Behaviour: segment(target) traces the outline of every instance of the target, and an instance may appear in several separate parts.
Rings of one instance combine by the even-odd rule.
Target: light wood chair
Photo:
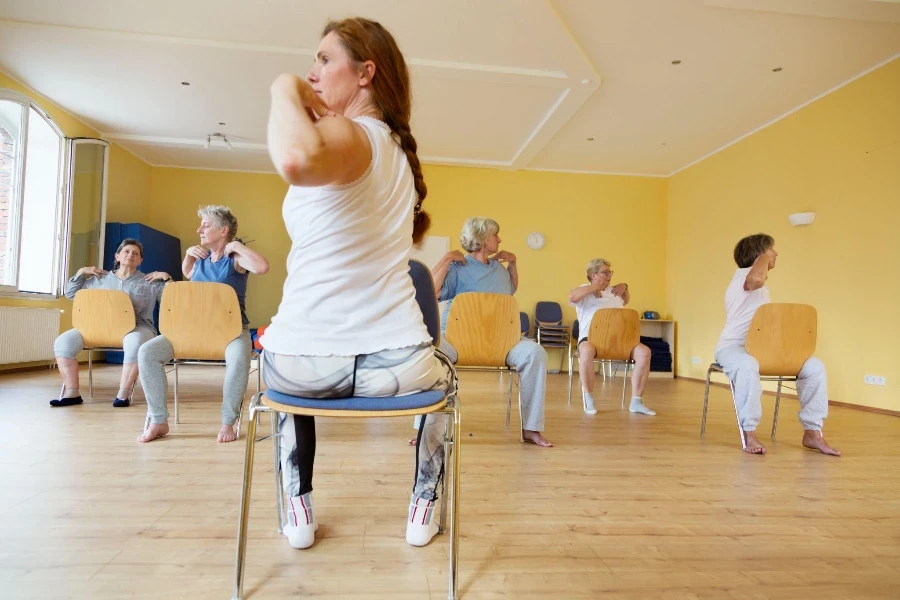
[[[129,295],[123,291],[99,289],[82,289],[77,292],[74,299],[72,317],[73,327],[82,335],[84,342],[84,349],[88,354],[89,378],[89,394],[93,398],[92,371],[92,352],[97,351],[123,351],[123,338],[136,327],[134,308]]]
[[[452,391],[447,395],[438,390],[396,397],[374,398],[309,399],[291,396],[271,390],[256,394],[250,404],[242,492],[239,517],[233,600],[242,600],[253,466],[256,444],[271,437],[273,442],[276,502],[277,532],[281,533],[286,522],[282,482],[277,425],[279,414],[345,418],[404,417],[441,413],[448,416],[444,437],[445,472],[450,476],[450,497],[447,496],[447,477],[441,479],[439,531],[445,533],[449,507],[450,540],[449,557],[449,600],[456,600],[458,585],[460,444],[462,439],[460,424],[460,404],[456,392],[458,383],[453,365],[437,350],[435,355],[444,360],[452,375]],[[422,263],[414,259],[409,261],[410,275],[416,290],[416,298],[435,347],[439,344],[440,323],[433,282],[429,269]],[[272,430],[271,435],[257,440],[256,435],[259,418],[261,412],[269,412]]]
[[[633,369],[634,361],[631,356],[634,348],[640,344],[640,316],[636,310],[624,308],[599,309],[593,315],[588,333],[588,342],[594,346],[596,353],[593,363],[600,364],[605,376],[605,366],[623,364],[625,368],[623,382],[621,408],[625,407],[625,395],[629,368]],[[574,363],[576,358],[581,357],[576,346],[569,356],[568,404],[571,404]]]
[[[800,371],[807,360],[814,355],[817,339],[817,311],[811,305],[784,303],[769,303],[758,308],[751,322],[745,345],[747,352],[758,361],[761,381],[778,381],[771,437],[775,438],[783,383],[796,382]],[[707,370],[701,429],[701,438],[705,435],[711,373],[724,371],[721,365],[714,361]],[[746,441],[735,403],[735,412],[742,444],[742,448],[746,449]],[[734,383],[729,380],[733,400],[734,398]]]
[[[492,293],[470,292],[458,295],[453,300],[447,320],[444,337],[457,350],[458,358],[456,365],[457,370],[471,370],[507,372],[509,376],[506,428],[510,427],[514,369],[506,365],[506,357],[512,349],[521,339],[519,308],[514,296]],[[522,416],[521,395],[519,401],[520,421]]]
[[[179,424],[179,408],[178,395],[179,387],[178,366],[186,365],[225,366],[225,350],[228,344],[242,334],[243,328],[239,303],[234,289],[224,283],[198,282],[187,281],[168,283],[163,293],[159,317],[160,333],[168,339],[173,346],[175,358],[172,362],[174,373],[174,405],[175,423]],[[257,394],[261,385],[258,354],[252,352],[248,368],[257,372]],[[240,431],[240,415],[234,430]]]

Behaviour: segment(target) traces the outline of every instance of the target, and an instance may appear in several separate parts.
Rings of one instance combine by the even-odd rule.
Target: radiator
[[[10,307],[0,307],[0,364],[47,360],[54,358],[53,345],[59,333],[61,309]]]

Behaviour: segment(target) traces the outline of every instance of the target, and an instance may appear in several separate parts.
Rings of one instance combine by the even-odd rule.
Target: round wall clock
[[[540,232],[534,232],[529,234],[527,238],[527,243],[528,247],[534,250],[540,250],[545,244],[545,238]]]

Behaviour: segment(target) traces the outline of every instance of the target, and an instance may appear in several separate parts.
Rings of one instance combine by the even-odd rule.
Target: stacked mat
[[[664,339],[651,337],[641,336],[640,339],[641,343],[649,347],[651,352],[650,370],[654,372],[672,372],[672,355],[670,351],[669,345]]]

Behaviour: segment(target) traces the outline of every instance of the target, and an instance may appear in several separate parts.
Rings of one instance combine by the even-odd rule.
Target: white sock
[[[406,539],[410,545],[419,547],[427,545],[438,532],[438,526],[434,517],[434,512],[436,508],[436,501],[429,501],[418,498],[413,495],[411,498],[407,523]]]
[[[65,398],[74,398],[80,396],[80,392],[78,387],[69,390],[68,387],[62,397]]]
[[[597,412],[595,406],[594,400],[591,393],[583,390],[583,397],[584,411],[588,414],[596,414]]]
[[[291,546],[297,549],[303,549],[311,547],[315,540],[315,533],[318,528],[318,524],[314,517],[312,496],[311,492],[300,496],[288,498],[288,523],[283,529],[283,533],[288,539]]]
[[[657,414],[655,412],[644,405],[641,397],[633,396],[631,400],[630,408],[630,412],[635,413],[639,413],[644,414],[650,416],[654,416]]]

